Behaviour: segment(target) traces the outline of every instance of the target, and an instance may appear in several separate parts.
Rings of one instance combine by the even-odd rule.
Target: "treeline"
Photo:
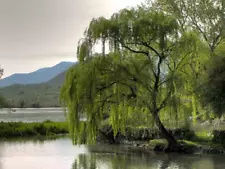
[[[0,96],[4,97],[7,102],[11,107],[16,108],[30,108],[49,107],[59,107],[60,105],[59,100],[60,88],[61,84],[38,84],[34,85],[15,85],[3,88],[0,88]]]

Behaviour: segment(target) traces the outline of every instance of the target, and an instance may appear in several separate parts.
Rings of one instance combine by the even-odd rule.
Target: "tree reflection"
[[[208,157],[209,156],[188,155],[172,154],[154,154],[136,153],[120,152],[112,153],[106,152],[108,153],[98,152],[87,154],[82,154],[78,156],[78,157],[74,162],[71,169],[167,169],[171,168],[182,169],[194,169],[198,168],[211,169],[215,169],[214,163],[215,159],[221,162],[221,159],[217,159],[222,156],[215,156],[217,157],[212,156]]]
[[[132,168],[133,169],[150,169],[148,168],[157,169],[166,169],[168,168],[170,164],[170,159],[161,161],[161,163],[157,160],[152,160],[148,161],[148,158],[137,157],[136,155],[128,154],[119,155],[117,154],[111,154],[97,153],[93,153],[91,154],[83,154],[79,155],[77,159],[73,162],[72,169],[128,169]]]
[[[77,157],[79,158],[75,160],[73,164],[72,169],[97,169],[96,161],[96,157],[94,155],[90,154],[90,155],[85,154],[81,154]]]
[[[167,169],[169,166],[171,162],[172,161],[167,160],[166,161],[162,161],[161,165],[159,169]]]
[[[169,158],[162,161],[160,167],[159,165],[159,169],[165,169],[169,168],[169,167],[171,163],[172,159],[170,154],[169,153],[167,157]]]

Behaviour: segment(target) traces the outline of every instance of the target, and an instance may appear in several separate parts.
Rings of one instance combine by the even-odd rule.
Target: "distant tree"
[[[35,102],[37,103],[34,103],[30,106],[33,108],[40,108],[41,107],[39,102]]]
[[[24,108],[25,106],[25,102],[22,98],[22,100],[20,100],[19,105],[20,108]]]
[[[2,96],[0,94],[0,108],[10,108],[10,106],[6,99]]]

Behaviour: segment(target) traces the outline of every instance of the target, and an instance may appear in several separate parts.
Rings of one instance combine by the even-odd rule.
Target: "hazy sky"
[[[46,67],[54,65],[62,61],[76,61],[76,47],[78,39],[81,38],[84,30],[87,26],[91,18],[101,16],[109,16],[114,12],[125,7],[140,4],[144,0],[0,0],[0,61],[1,67],[3,67],[5,71],[5,76],[9,76],[10,74],[17,73],[31,72],[41,67]]]

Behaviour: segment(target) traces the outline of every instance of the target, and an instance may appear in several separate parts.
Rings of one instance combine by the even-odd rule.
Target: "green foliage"
[[[20,107],[27,108],[34,107],[59,107],[60,105],[59,103],[60,87],[63,81],[61,81],[61,84],[46,84],[26,85],[13,85],[8,87],[0,88],[0,95],[4,96],[5,100],[13,107]]]
[[[66,72],[63,72],[49,81],[45,83],[36,84],[22,85],[14,85],[0,88],[0,96],[3,96],[8,103],[9,103],[11,107],[21,108],[42,107],[58,107],[60,106],[59,97],[60,93],[60,89],[64,81]]]
[[[225,33],[224,29],[225,27],[225,19],[224,15],[225,9],[225,5],[223,0],[157,0],[157,4],[159,8],[163,9],[165,11],[170,13],[176,17],[180,26],[181,30],[184,31],[187,29],[192,29],[196,30],[199,34],[202,40],[206,43],[209,48],[209,50],[213,53],[217,47],[222,41],[224,37]]]
[[[37,136],[46,136],[58,134],[63,134],[68,133],[68,124],[65,122],[51,122],[45,121],[47,122],[37,123],[32,123],[14,122],[0,122],[0,138],[20,137]]]
[[[10,106],[6,99],[2,96],[0,94],[0,108],[9,108]]]
[[[214,1],[208,0],[158,0],[156,3],[158,10],[162,10],[176,17],[178,22],[179,26],[181,32],[185,32],[188,30],[192,30],[197,38],[195,41],[197,47],[192,57],[193,61],[190,68],[184,70],[187,77],[186,86],[186,90],[191,94],[191,98],[192,116],[195,121],[198,117],[197,113],[201,111],[201,114],[206,114],[201,117],[205,119],[209,117],[209,113],[212,112],[212,107],[208,106],[219,102],[218,98],[222,98],[214,92],[210,95],[210,84],[206,84],[210,81],[209,78],[204,79],[204,76],[210,76],[211,73],[206,71],[212,69],[212,65],[211,62],[215,62],[222,53],[224,53],[225,22],[224,11],[224,4],[223,0],[216,0]],[[221,105],[215,106],[213,106],[219,108],[214,110],[216,114],[220,115],[222,113],[217,109],[220,109]],[[218,96],[217,100],[213,100],[214,95],[216,97]],[[204,102],[203,106],[199,103]],[[202,90],[198,90],[204,86]],[[199,96],[199,91],[202,93]],[[209,75],[204,75],[207,74],[209,73]]]
[[[155,140],[151,140],[149,144],[150,148],[152,146],[157,146],[155,145],[160,146],[166,147],[168,143],[167,140],[163,139],[153,139]]]
[[[87,52],[84,58],[84,51],[80,51],[79,56],[86,59],[80,62],[78,66],[71,69],[67,74],[66,80],[61,91],[61,96],[62,100],[68,108],[69,112],[68,115],[71,127],[71,131],[74,135],[74,144],[84,143],[84,135],[88,137],[86,142],[90,143],[94,142],[105,112],[110,115],[110,122],[116,135],[118,131],[124,132],[128,120],[133,112],[140,114],[144,113],[146,119],[158,118],[158,112],[167,106],[167,101],[171,107],[175,107],[178,99],[175,95],[175,85],[177,90],[180,90],[182,86],[179,76],[179,70],[185,58],[181,58],[177,54],[178,51],[183,54],[183,57],[187,55],[186,50],[189,52],[190,44],[186,42],[186,38],[190,43],[192,38],[179,37],[177,33],[177,25],[176,21],[173,17],[157,11],[153,9],[148,11],[141,7],[136,9],[125,9],[114,15],[108,20],[100,18],[92,21],[89,27],[85,43],[90,39],[92,43],[103,37],[122,46],[115,49],[105,56],[104,50],[102,54],[91,56]],[[80,114],[86,116],[88,121],[86,127],[79,123]],[[178,62],[177,66],[172,66],[173,62]],[[180,51],[181,46],[185,51]],[[83,42],[80,47],[82,50]]]
[[[171,144],[176,144],[175,140],[165,128],[162,122],[166,122],[175,127],[178,125],[178,120],[187,123],[187,119],[191,115],[194,122],[198,119],[198,114],[202,107],[199,103],[199,95],[194,91],[200,82],[200,74],[206,71],[205,63],[213,56],[222,42],[224,21],[221,12],[223,12],[223,4],[220,0],[215,4],[210,1],[205,3],[183,0],[158,0],[158,1],[133,8],[128,9],[124,9],[114,14],[108,19],[102,17],[92,20],[84,34],[84,38],[78,43],[78,58],[80,62],[78,66],[72,68],[67,72],[67,76],[61,91],[61,101],[68,109],[68,118],[70,126],[70,130],[73,135],[73,140],[75,144],[88,143],[94,143],[99,129],[105,116],[109,116],[108,122],[112,125],[115,137],[119,131],[124,133],[127,126],[132,124],[138,126],[142,119],[145,126],[157,126],[161,133],[167,140]],[[102,51],[98,54],[94,53],[94,46],[102,41]],[[80,116],[86,116],[88,123],[85,125],[80,122]],[[106,55],[106,48],[107,46],[109,51]]]
[[[201,88],[200,92],[202,104],[206,106],[204,107],[211,109],[214,113],[220,117],[222,116],[222,115],[225,111],[225,57],[222,57],[218,56],[212,60],[210,64],[210,66],[205,78],[203,79]]]
[[[195,132],[195,140],[194,138],[195,141],[208,142],[212,141],[214,137],[215,137],[213,133],[207,132]]]

